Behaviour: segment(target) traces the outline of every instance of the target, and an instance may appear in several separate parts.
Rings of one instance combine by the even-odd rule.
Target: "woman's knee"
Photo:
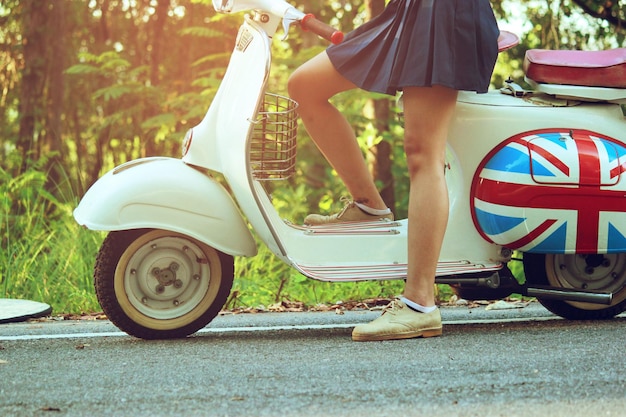
[[[445,164],[445,142],[443,146],[430,138],[426,135],[411,135],[405,136],[404,149],[406,157],[407,165],[410,175],[435,169],[436,170],[440,169]]]
[[[303,96],[303,87],[307,86],[306,79],[306,72],[302,70],[302,66],[293,72],[290,76],[288,80],[287,87],[288,93],[290,97],[297,101]]]
[[[301,103],[310,104],[315,103],[326,104],[330,98],[338,93],[357,87],[336,71],[325,52],[323,52],[314,57],[295,70],[288,79],[288,91],[290,96]]]
[[[314,93],[319,92],[319,88],[314,87],[319,83],[320,74],[324,68],[321,63],[323,62],[319,56],[317,56],[298,67],[289,77],[287,87],[290,96],[298,101],[309,99],[313,96]]]

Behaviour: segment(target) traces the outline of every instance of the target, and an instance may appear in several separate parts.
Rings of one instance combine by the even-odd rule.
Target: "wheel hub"
[[[552,281],[559,281],[562,286],[572,288],[590,290],[595,290],[615,292],[626,285],[626,274],[619,272],[623,270],[625,261],[624,257],[614,254],[594,254],[592,255],[555,255],[555,259],[557,263],[559,271],[558,277],[553,275]]]
[[[157,267],[153,268],[152,275],[157,279],[158,283],[156,287],[156,292],[160,294],[165,291],[165,287],[174,285],[173,286],[178,289],[183,286],[183,281],[177,278],[176,270],[177,272],[180,266],[176,262],[172,262],[167,268],[161,269]]]
[[[210,276],[209,267],[203,260],[204,256],[199,248],[182,239],[174,237],[163,237],[152,241],[137,250],[129,259],[127,267],[127,273],[124,286],[129,302],[138,310],[147,316],[164,319],[178,317],[193,309],[196,304],[202,300],[208,288]]]
[[[603,255],[598,254],[594,255],[581,255],[584,259],[586,264],[585,273],[592,276],[596,272],[595,269],[599,267],[603,267],[606,268],[610,267],[611,263],[610,259],[607,258]]]

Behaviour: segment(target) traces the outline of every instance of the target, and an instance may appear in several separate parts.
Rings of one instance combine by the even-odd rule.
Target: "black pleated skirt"
[[[341,44],[328,47],[327,53],[333,65],[345,77],[364,90],[394,95],[405,87],[441,85],[459,90],[482,92],[487,92],[498,51],[497,41],[499,30],[489,0],[391,0],[381,14],[349,33]]]

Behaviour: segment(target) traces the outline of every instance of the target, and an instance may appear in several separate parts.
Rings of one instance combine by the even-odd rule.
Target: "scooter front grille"
[[[297,103],[289,98],[266,92],[262,105],[255,122],[250,143],[250,149],[249,154],[251,171],[256,180],[285,180],[295,173],[297,125]]]

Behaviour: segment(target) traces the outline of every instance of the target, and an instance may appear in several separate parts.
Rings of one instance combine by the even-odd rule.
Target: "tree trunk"
[[[593,17],[605,20],[614,26],[622,28],[626,26],[626,17],[624,16],[625,12],[619,0],[616,2],[613,0],[571,0],[577,5],[586,13]]]
[[[161,80],[160,67],[162,63],[163,39],[165,26],[167,19],[167,15],[170,5],[170,0],[158,0],[155,13],[151,20],[152,32],[152,37],[148,41],[151,47],[150,60],[150,82],[152,87],[160,86]],[[154,137],[146,137],[144,143],[146,156],[152,156],[158,154]],[[157,114],[160,112],[159,107],[160,103],[149,103],[146,107],[146,111],[150,114]]]
[[[46,138],[51,157],[48,163],[49,180],[47,186],[49,191],[53,191],[60,186],[63,175],[63,162],[64,148],[62,138],[63,129],[62,116],[64,109],[64,92],[65,88],[64,77],[66,51],[67,49],[65,31],[65,1],[53,1],[50,14],[51,22],[51,32],[53,36],[48,37],[51,44],[49,48],[49,63],[48,67],[49,77],[48,90],[49,94],[48,109],[48,126]]]
[[[383,140],[369,150],[368,157],[368,161],[375,181],[382,185],[380,192],[381,196],[389,208],[395,213],[395,196],[394,181],[392,173],[392,151],[390,143]],[[375,121],[376,129],[379,133],[389,131],[389,120],[390,110],[389,101],[386,99],[375,100],[371,99],[369,107],[373,110],[371,116]],[[369,20],[382,12],[385,6],[385,0],[366,0],[367,19]]]
[[[26,170],[28,159],[37,159],[39,156],[37,139],[38,135],[37,125],[41,123],[43,111],[42,101],[45,79],[45,44],[46,27],[49,8],[49,2],[38,0],[23,0],[22,4],[23,51],[24,67],[22,75],[20,97],[20,112],[19,136],[16,145],[20,152],[23,159],[21,171]]]
[[[161,64],[163,45],[163,36],[168,12],[170,5],[170,0],[158,0],[155,13],[152,22],[153,26],[152,47],[150,59],[151,59],[151,64],[150,79],[152,86],[156,86],[160,84],[160,75],[159,68]]]
[[[368,150],[368,160],[374,180],[379,184],[379,191],[382,198],[389,208],[395,213],[395,185],[392,172],[393,162],[392,158],[393,152],[391,142],[383,140]],[[380,133],[389,130],[389,126],[390,108],[388,100],[384,99],[378,100],[370,100],[373,107],[373,117],[375,121],[376,130]]]

